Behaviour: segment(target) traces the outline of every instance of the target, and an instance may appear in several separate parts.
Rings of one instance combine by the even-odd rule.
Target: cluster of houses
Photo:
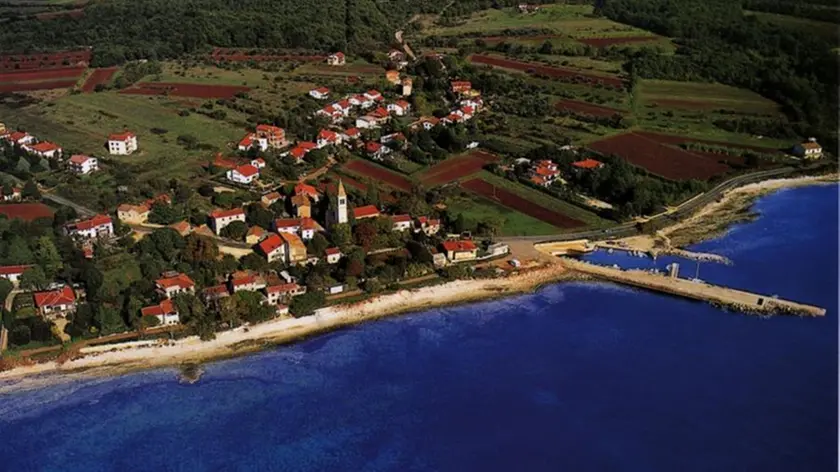
[[[24,151],[40,158],[63,160],[64,154],[63,148],[58,145],[48,141],[43,141],[28,133],[21,131],[13,131],[7,130],[4,124],[0,122],[0,139],[12,145],[18,146]],[[137,138],[134,133],[126,131],[125,132],[109,135],[107,142],[109,153],[113,155],[128,155],[138,150]],[[67,159],[67,167],[73,174],[86,175],[99,170],[99,162],[97,158],[91,156],[76,154]]]
[[[565,183],[557,164],[553,161],[544,159],[531,163],[529,171],[530,175],[530,181],[536,185],[543,187],[548,187],[557,182]],[[591,171],[603,167],[603,163],[594,159],[589,158],[574,162],[571,164],[575,171],[580,172]],[[525,158],[523,162],[529,162]]]
[[[467,81],[452,81],[450,84],[451,90],[457,98],[456,105],[447,116],[440,118],[424,116],[409,125],[409,129],[416,131],[422,129],[429,130],[438,125],[445,126],[459,123],[463,123],[471,119],[479,112],[483,109],[484,105],[480,91],[473,88],[471,82]]]

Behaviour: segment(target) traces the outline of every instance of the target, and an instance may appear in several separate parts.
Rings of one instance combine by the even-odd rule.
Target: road
[[[42,199],[51,201],[60,205],[67,206],[73,208],[77,213],[81,217],[91,217],[97,214],[97,212],[91,209],[78,204],[71,201],[65,198],[51,193],[42,192]]]
[[[735,177],[720,184],[712,189],[685,202],[671,211],[661,213],[652,217],[649,221],[658,222],[664,218],[675,222],[692,214],[698,209],[716,200],[725,192],[739,186],[785,175],[792,173],[796,169],[788,167],[758,172]],[[538,236],[518,236],[497,238],[498,241],[506,243],[526,241],[534,243],[586,239],[594,240],[629,237],[639,233],[635,222],[621,224],[604,230],[592,230],[574,233],[566,233]]]

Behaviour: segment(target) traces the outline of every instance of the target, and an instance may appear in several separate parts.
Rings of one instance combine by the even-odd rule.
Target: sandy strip
[[[35,374],[60,373],[75,373],[84,376],[112,375],[134,370],[191,363],[236,356],[262,349],[266,346],[294,341],[306,336],[343,326],[405,312],[422,310],[438,306],[493,298],[531,291],[544,284],[571,278],[572,274],[557,263],[525,271],[519,274],[497,279],[460,280],[439,285],[401,291],[352,304],[329,307],[320,310],[313,316],[272,320],[257,325],[220,332],[213,341],[201,341],[196,335],[175,341],[139,341],[84,348],[80,351],[84,356],[60,364],[54,361],[19,367],[0,373],[0,380],[12,380]],[[26,381],[0,388],[0,392],[27,387]],[[44,378],[33,380],[31,387],[46,383]]]

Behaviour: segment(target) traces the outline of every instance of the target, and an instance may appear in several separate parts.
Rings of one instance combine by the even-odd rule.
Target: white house
[[[101,237],[109,237],[114,235],[113,223],[110,216],[100,214],[88,219],[66,224],[64,229],[67,235],[80,237],[86,239]]]
[[[365,149],[366,153],[372,158],[377,160],[381,160],[385,158],[391,151],[388,147],[374,141],[366,142]]]
[[[127,155],[132,153],[138,149],[138,143],[136,135],[134,133],[126,131],[126,132],[115,134],[111,134],[108,139],[108,143],[109,153],[113,155]]]
[[[800,143],[796,144],[793,148],[793,154],[799,157],[810,159],[819,158],[822,153],[822,147],[814,140],[812,139],[805,142]]]
[[[326,260],[328,264],[335,264],[339,262],[342,256],[340,249],[336,247],[332,247],[325,250]]]
[[[441,225],[439,219],[431,219],[424,216],[418,218],[415,224],[415,232],[422,232],[429,236],[436,234],[440,231]]]
[[[182,293],[195,293],[195,283],[190,277],[183,273],[169,273],[160,278],[155,281],[156,290],[163,296],[166,298],[171,298]]]
[[[385,135],[380,138],[380,144],[388,144],[395,143],[402,147],[406,147],[407,143],[406,137],[401,132],[391,133],[392,134]]]
[[[229,181],[241,184],[250,184],[259,177],[259,169],[253,165],[249,164],[242,165],[230,170],[226,173],[226,177]]]
[[[36,144],[25,144],[21,147],[26,152],[45,158],[53,158],[60,157],[62,153],[62,148],[53,143],[44,141]]]
[[[264,159],[260,158],[256,158],[256,159],[251,160],[250,164],[256,168],[258,169],[262,169],[266,167],[266,162]]]
[[[179,324],[180,322],[179,314],[176,305],[171,300],[167,299],[161,302],[160,304],[142,308],[141,313],[142,317],[153,317],[157,318],[159,326],[169,326]]]
[[[72,155],[68,162],[69,167],[72,172],[79,174],[88,174],[99,170],[97,158],[83,155]]]
[[[329,88],[324,87],[320,87],[309,91],[309,95],[314,98],[319,100],[323,100],[328,99],[330,92]]]
[[[340,52],[335,53],[331,54],[327,57],[326,63],[330,65],[336,66],[345,64],[346,60],[344,53]]]
[[[269,263],[277,261],[281,261],[285,259],[285,241],[277,234],[271,234],[259,243],[257,246],[259,250],[266,258]]]
[[[405,116],[409,112],[410,108],[410,104],[403,100],[399,100],[395,102],[387,105],[387,111],[393,113],[397,116]]]
[[[33,296],[35,306],[41,315],[48,319],[54,319],[58,316],[63,316],[68,313],[74,312],[76,307],[76,300],[75,291],[69,286],[65,284],[61,289],[35,293]]]
[[[28,269],[32,267],[31,265],[13,265],[9,266],[0,266],[0,278],[5,279],[11,282],[14,286],[18,286],[20,279],[21,275]]]
[[[322,129],[319,133],[316,142],[318,148],[322,148],[331,145],[336,145],[340,144],[342,139],[340,135],[332,130]]]
[[[383,98],[380,92],[374,89],[370,89],[362,95],[368,100],[373,101],[379,101],[383,99]]]
[[[361,129],[375,129],[380,127],[378,118],[366,115],[357,118],[355,122],[355,127]]]
[[[12,132],[5,137],[5,139],[14,145],[23,145],[32,143],[35,141],[35,137],[24,132]]]
[[[244,223],[246,219],[245,212],[242,208],[236,208],[229,210],[223,210],[219,209],[210,213],[210,225],[216,234],[219,235],[222,229],[235,221],[240,221]]]
[[[393,225],[392,230],[401,232],[409,230],[411,228],[412,220],[410,215],[405,214],[401,215],[395,215],[391,217]]]

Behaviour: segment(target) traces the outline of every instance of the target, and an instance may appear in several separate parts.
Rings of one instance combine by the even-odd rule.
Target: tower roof
[[[341,197],[346,197],[346,192],[341,179],[339,179],[339,181],[337,191],[337,195]]]

